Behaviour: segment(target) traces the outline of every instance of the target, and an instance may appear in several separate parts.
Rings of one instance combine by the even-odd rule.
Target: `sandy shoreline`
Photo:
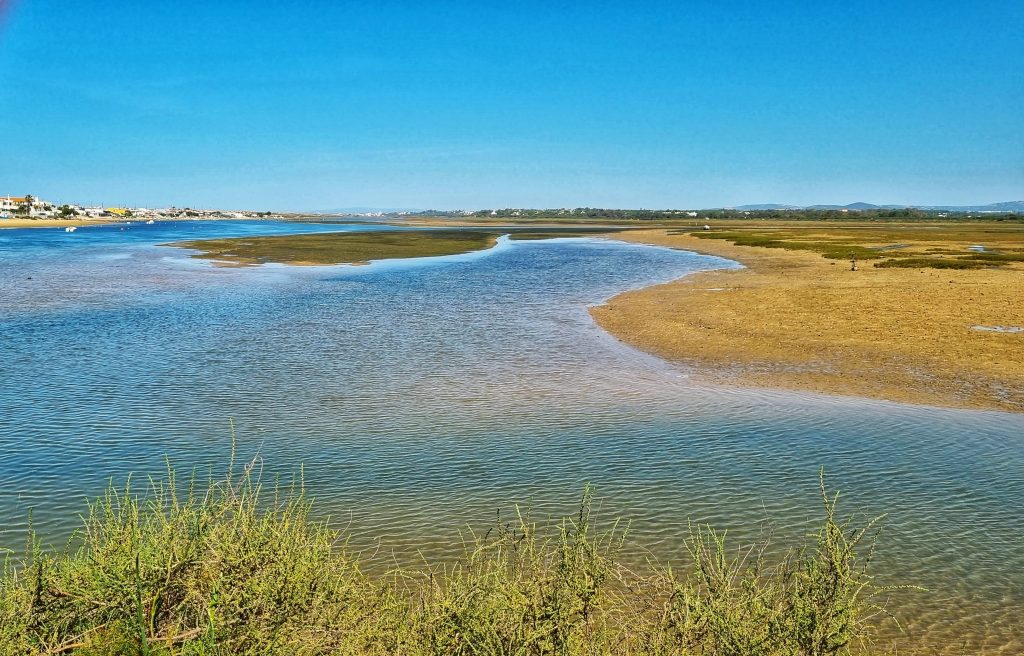
[[[106,225],[114,223],[120,223],[121,221],[109,218],[95,219],[35,219],[16,218],[12,219],[0,219],[0,229],[7,228],[29,228],[76,227],[100,225]]]
[[[978,331],[973,326],[1024,326],[1024,266],[995,269],[960,270],[875,268],[866,262],[854,273],[847,262],[825,259],[816,253],[744,246],[660,230],[645,230],[616,234],[614,239],[685,249],[740,261],[747,269],[707,272],[616,296],[590,312],[598,324],[619,339],[642,350],[672,360],[693,364],[701,376],[718,382],[865,397],[940,406],[1024,412],[1024,334]]]
[[[44,219],[13,218],[7,219],[0,219],[0,228],[38,228],[95,226],[125,224],[138,224],[145,223],[152,218],[155,222],[218,221],[252,221],[261,220],[280,221],[295,220],[290,218],[272,217],[268,219],[248,217],[240,218],[212,217],[167,217],[138,216],[121,218],[114,217],[61,219],[54,218]]]

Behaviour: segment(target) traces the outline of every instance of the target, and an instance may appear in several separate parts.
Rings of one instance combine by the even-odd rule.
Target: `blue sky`
[[[0,0],[0,78],[5,91],[0,111],[5,153],[0,160],[0,194],[32,193],[57,200],[129,205],[313,209],[358,206],[439,208],[602,206],[607,207],[713,207],[757,202],[967,204],[1024,199],[1024,2],[656,2],[255,2]]]

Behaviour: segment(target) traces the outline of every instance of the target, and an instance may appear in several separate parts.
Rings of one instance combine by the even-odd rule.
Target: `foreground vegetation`
[[[845,654],[870,640],[875,586],[868,571],[873,533],[872,523],[859,528],[836,518],[836,500],[821,487],[825,521],[809,543],[769,558],[767,543],[738,549],[726,544],[725,535],[706,527],[692,527],[679,543],[689,565],[684,571],[651,565],[645,572],[629,571],[617,559],[625,534],[620,525],[598,526],[590,512],[590,496],[585,495],[578,515],[544,527],[523,516],[482,536],[471,534],[458,562],[369,576],[337,532],[311,517],[312,505],[300,486],[263,490],[250,466],[237,475],[181,485],[173,472],[140,495],[129,488],[113,489],[91,504],[75,546],[58,553],[45,553],[33,537],[23,558],[9,558],[0,580],[0,654],[438,654],[453,655],[700,654],[808,655]]]

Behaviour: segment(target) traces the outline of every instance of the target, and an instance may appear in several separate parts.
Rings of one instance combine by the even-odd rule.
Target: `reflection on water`
[[[514,502],[532,503],[536,514],[569,512],[586,482],[596,485],[604,516],[625,516],[633,521],[634,546],[670,561],[688,519],[709,522],[749,539],[768,518],[783,538],[803,535],[817,517],[817,470],[825,465],[848,510],[889,514],[877,566],[885,582],[915,582],[930,589],[900,602],[913,641],[958,652],[965,638],[974,650],[984,634],[990,654],[1024,651],[1024,631],[1015,623],[1024,604],[1024,562],[1020,526],[1024,487],[1024,439],[1021,415],[933,409],[869,401],[703,387],[690,381],[686,371],[626,348],[592,324],[585,308],[621,290],[728,263],[687,253],[591,239],[511,242],[483,255],[357,267],[219,269],[157,244],[185,236],[270,233],[294,226],[232,223],[142,226],[136,231],[90,228],[73,234],[15,231],[0,233],[0,367],[0,545],[21,545],[29,507],[42,531],[57,540],[71,529],[85,496],[99,493],[109,476],[162,470],[164,453],[183,466],[222,464],[228,449],[228,419],[234,417],[244,453],[261,452],[271,473],[293,473],[304,463],[306,485],[322,510],[351,526],[357,544],[438,554],[450,549],[459,527],[486,524]]]

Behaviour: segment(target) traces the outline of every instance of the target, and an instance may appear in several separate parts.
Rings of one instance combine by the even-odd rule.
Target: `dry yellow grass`
[[[637,348],[671,359],[694,363],[708,377],[748,385],[794,389],[944,406],[1024,411],[1024,334],[977,331],[974,326],[1024,326],[1024,264],[973,270],[874,268],[871,262],[861,262],[858,271],[851,271],[849,262],[826,259],[813,252],[743,246],[659,229],[618,234],[614,238],[714,254],[742,262],[747,269],[704,273],[618,296],[591,311],[599,325]],[[1005,249],[1024,248],[1024,225],[981,227],[864,227],[885,233],[876,236],[883,243],[896,233],[899,242],[920,253],[932,248],[963,250],[974,243]],[[802,227],[816,239],[848,238],[853,228],[821,226]]]

